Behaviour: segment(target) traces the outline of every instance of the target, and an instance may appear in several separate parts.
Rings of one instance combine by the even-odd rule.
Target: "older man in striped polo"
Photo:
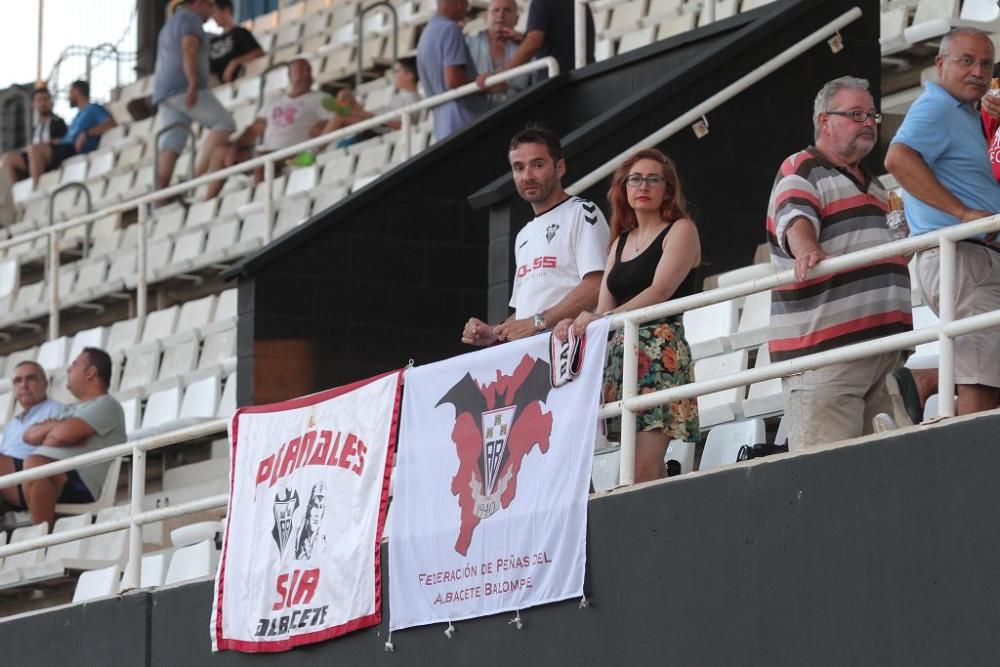
[[[876,145],[879,116],[865,80],[846,76],[828,82],[817,95],[814,108],[815,145],[792,155],[782,163],[771,193],[767,216],[767,229],[772,265],[781,270],[794,268],[798,282],[772,291],[770,353],[772,361],[785,360],[912,329],[910,282],[905,258],[896,257],[834,274],[816,275],[811,269],[823,259],[876,246],[894,240],[886,224],[887,194],[880,182],[859,163]],[[891,352],[854,362],[833,364],[782,380],[790,449],[796,451],[870,433],[875,415],[893,412],[884,379],[905,360],[901,352]]]

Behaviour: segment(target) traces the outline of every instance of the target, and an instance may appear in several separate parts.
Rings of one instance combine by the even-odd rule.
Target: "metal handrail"
[[[57,235],[49,235],[48,244],[48,254],[45,269],[49,278],[49,288],[50,310],[55,315],[50,317],[48,323],[50,341],[58,338],[60,325],[59,300],[59,248]],[[61,185],[49,194],[49,226],[54,226],[54,202],[57,196],[63,192],[71,190],[82,190],[86,201],[87,214],[92,212],[92,199],[90,190],[83,182],[72,182]],[[84,239],[84,258],[89,254],[91,228],[93,224],[85,225]]]
[[[392,18],[392,25],[393,63],[398,59],[398,45],[399,23],[397,9],[387,0],[379,0],[364,8],[360,2],[356,7],[358,63],[355,78],[356,88],[363,83],[364,60],[363,55],[364,17],[371,11],[380,9],[388,10]]]
[[[862,16],[862,11],[857,7],[853,7],[798,42],[694,107],[657,131],[619,154],[571,185],[565,190],[570,194],[579,194],[611,174],[628,157],[639,149],[660,144],[670,137],[728,101],[751,86],[815,46],[823,42],[843,28]]]
[[[622,415],[619,481],[623,485],[633,484],[636,423],[636,412],[650,407],[816,368],[833,363],[854,360],[931,341],[937,336],[939,343],[938,411],[940,416],[954,416],[954,337],[1000,324],[1000,310],[955,321],[955,259],[957,241],[1000,231],[1000,213],[989,217],[824,260],[810,270],[810,276],[822,276],[855,268],[869,263],[940,246],[939,325],[855,344],[713,379],[639,395],[637,391],[638,339],[638,323],[679,314],[690,309],[718,303],[798,282],[793,270],[787,270],[741,284],[725,287],[611,316],[611,327],[624,329],[622,400],[604,405],[600,414],[606,417]]]
[[[226,432],[229,419],[214,419],[201,424],[108,447],[0,477],[0,489],[48,477],[84,466],[110,461],[121,456],[132,456],[132,469],[129,518],[98,523],[81,529],[57,533],[0,547],[0,558],[36,549],[73,541],[128,528],[129,532],[128,563],[122,583],[122,589],[138,588],[141,580],[142,525],[193,513],[226,506],[228,495],[217,495],[164,508],[142,511],[142,501],[145,496],[146,452],[173,445]]]

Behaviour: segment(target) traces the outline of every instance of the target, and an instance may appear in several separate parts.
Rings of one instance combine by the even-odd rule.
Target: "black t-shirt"
[[[539,58],[554,56],[559,64],[561,73],[574,68],[575,57],[574,40],[574,0],[532,0],[530,7],[527,22],[526,32],[539,31],[544,32],[544,41],[534,57]],[[594,63],[595,28],[592,14],[588,5],[587,10],[587,63]]]
[[[261,49],[260,45],[251,32],[240,26],[236,26],[229,32],[211,38],[210,45],[210,72],[221,79],[222,75],[230,61],[255,49]]]

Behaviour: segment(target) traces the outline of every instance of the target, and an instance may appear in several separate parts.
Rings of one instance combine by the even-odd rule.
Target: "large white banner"
[[[548,337],[543,335],[501,345],[406,371],[390,544],[390,630],[470,618],[581,596],[585,572],[586,509],[608,327],[607,319],[593,323],[587,333],[583,370],[574,381],[554,389],[551,384]]]
[[[219,567],[211,625],[213,650],[231,649],[252,652],[273,652],[326,639],[381,622],[379,546],[387,504],[389,476],[398,416],[401,372],[393,373],[283,403],[239,409],[232,419],[230,435],[232,467],[226,536]]]

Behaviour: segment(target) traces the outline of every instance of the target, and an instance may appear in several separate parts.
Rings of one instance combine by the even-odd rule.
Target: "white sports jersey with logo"
[[[604,270],[611,232],[603,213],[593,202],[577,197],[571,197],[531,221],[518,233],[515,243],[515,277],[510,304],[515,310],[515,317],[519,319],[528,318],[560,302],[588,273]]]
[[[285,94],[275,98],[265,104],[258,116],[265,119],[267,123],[261,148],[265,150],[279,150],[310,139],[309,131],[317,122],[328,120],[333,114],[322,107],[322,102],[329,94],[317,91],[311,91],[293,98]]]

